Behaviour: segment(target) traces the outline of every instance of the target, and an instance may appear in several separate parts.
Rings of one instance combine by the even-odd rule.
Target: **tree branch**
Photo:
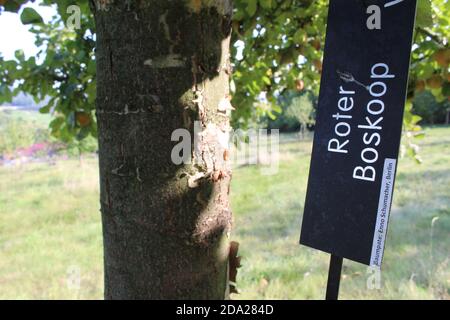
[[[430,31],[426,29],[421,27],[417,27],[417,31],[418,31],[426,36],[430,37],[433,41],[437,43],[439,46],[444,47],[444,42],[438,35],[434,34]]]

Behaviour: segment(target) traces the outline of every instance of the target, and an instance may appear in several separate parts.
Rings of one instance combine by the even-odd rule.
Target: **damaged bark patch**
[[[188,185],[191,189],[199,187],[199,181],[207,176],[204,172],[197,172],[197,173],[191,176],[189,176],[188,181]]]

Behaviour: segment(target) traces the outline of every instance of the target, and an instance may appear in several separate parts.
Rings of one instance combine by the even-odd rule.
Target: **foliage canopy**
[[[277,103],[277,97],[286,90],[318,92],[321,70],[328,0],[236,0],[233,24],[233,57],[234,74],[231,86],[236,111],[233,116],[234,125],[245,127],[259,105],[258,100],[264,95],[270,107],[259,111],[273,117],[282,110]],[[36,45],[41,49],[36,57],[26,58],[23,52],[17,50],[14,60],[6,61],[0,56],[0,103],[9,101],[20,91],[33,95],[38,102],[50,96],[48,104],[40,110],[44,113],[52,112],[54,116],[50,126],[53,135],[66,142],[76,139],[81,140],[89,135],[96,136],[95,105],[96,80],[95,43],[95,26],[88,1],[61,0],[55,5],[49,0],[42,0],[41,6],[55,6],[58,13],[46,24],[35,10],[28,7],[22,8],[29,0],[0,0],[0,10],[20,13],[23,24],[30,25],[30,31],[36,35]],[[411,100],[416,93],[429,89],[439,102],[450,98],[450,51],[448,41],[449,34],[450,6],[447,0],[418,0],[419,5],[414,40],[411,73],[408,94],[409,100],[405,117],[405,130],[412,133],[419,130],[417,123],[421,118],[411,114]],[[71,16],[70,6],[76,4],[81,8],[80,28],[68,28],[67,23]]]

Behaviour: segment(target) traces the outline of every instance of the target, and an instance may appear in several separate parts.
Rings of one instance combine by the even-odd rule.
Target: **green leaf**
[[[96,82],[94,79],[94,81],[88,84],[86,89],[85,92],[88,95],[87,100],[89,104],[93,104],[95,103],[96,95]]]
[[[21,20],[22,24],[26,25],[30,24],[34,24],[43,23],[43,20],[41,16],[32,8],[26,8],[22,11],[20,19],[21,17]]]
[[[416,25],[417,27],[428,28],[433,26],[432,6],[430,0],[418,0],[417,11]]]
[[[250,15],[248,16],[253,17],[255,15],[257,8],[257,0],[248,0],[248,5],[247,3],[246,12]]]
[[[53,132],[55,132],[59,131],[64,122],[64,117],[60,116],[51,121],[49,125]]]
[[[272,120],[275,120],[277,118],[275,114],[271,111],[268,111],[267,113],[268,117]]]
[[[435,70],[433,65],[431,64],[425,64],[417,67],[416,66],[417,74],[417,78],[425,80],[432,76]]]
[[[259,0],[259,2],[262,7],[262,8],[267,9],[271,9],[272,4],[272,0]]]
[[[17,60],[21,62],[24,61],[25,58],[24,51],[21,49],[14,51],[14,55]]]
[[[8,0],[4,5],[4,7],[5,11],[12,12],[18,12],[20,8],[27,0]]]
[[[88,127],[83,127],[85,128],[81,128],[81,129],[76,136],[76,138],[79,142],[80,141],[84,139],[88,136],[90,132],[90,128]]]
[[[9,102],[11,101],[13,97],[11,91],[8,87],[7,85],[1,85],[0,83],[0,103],[5,102]]]
[[[45,106],[40,108],[39,111],[42,114],[48,114],[50,111],[51,105],[49,104]]]
[[[74,129],[76,125],[76,121],[75,112],[71,111],[73,112],[71,112],[67,115],[66,122],[68,126],[72,129],[73,127]]]
[[[450,97],[450,82],[445,82],[442,89],[442,94],[446,97]]]

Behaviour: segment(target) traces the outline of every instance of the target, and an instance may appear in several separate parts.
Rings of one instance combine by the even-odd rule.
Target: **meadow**
[[[85,155],[82,162],[78,159],[58,160],[54,163],[30,163],[0,168],[0,299],[102,299],[103,272],[101,228],[98,195],[98,162],[95,155]],[[296,136],[291,136],[281,144],[280,166],[277,174],[268,176],[262,175],[260,166],[235,167],[232,185],[232,205],[234,216],[234,228],[232,239],[239,242],[243,266],[239,270],[237,284],[241,294],[232,296],[233,299],[323,299],[329,256],[324,253],[298,245],[301,217],[306,188],[312,138],[300,139]],[[419,164],[407,157],[400,159],[398,175],[381,279],[380,288],[368,287],[372,273],[363,265],[345,260],[340,292],[342,299],[450,299],[450,127],[425,127],[425,138],[419,141],[423,163]]]

